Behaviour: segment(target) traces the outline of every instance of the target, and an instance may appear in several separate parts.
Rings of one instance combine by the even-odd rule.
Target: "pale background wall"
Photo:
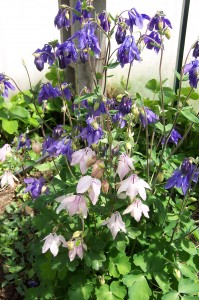
[[[3,72],[14,78],[22,89],[29,88],[26,73],[21,61],[24,59],[29,70],[33,83],[35,83],[44,76],[45,71],[38,72],[33,62],[35,58],[31,55],[37,48],[41,48],[45,43],[55,39],[59,39],[59,31],[54,26],[53,22],[58,9],[57,0],[0,0],[0,26],[1,30],[0,65],[0,72]],[[171,32],[171,39],[165,43],[165,54],[163,62],[163,78],[170,77],[167,84],[172,87],[173,81],[171,76],[175,68],[175,64],[179,30],[181,14],[182,0],[141,0],[107,0],[107,11],[109,11],[114,15],[121,12],[121,10],[129,9],[135,7],[141,13],[145,13],[153,16],[157,10],[163,10],[167,17],[171,20],[173,28]],[[144,93],[143,86],[149,79],[154,78],[158,79],[158,65],[160,56],[153,51],[145,50],[142,56],[143,60],[141,63],[135,62],[132,70],[131,79],[132,90]],[[198,22],[199,0],[192,0],[191,3],[188,30],[185,51],[186,52],[189,47],[198,37]],[[116,68],[114,72],[116,76],[113,83],[120,80],[122,75],[127,75],[127,68]],[[116,42],[112,47],[116,47]]]

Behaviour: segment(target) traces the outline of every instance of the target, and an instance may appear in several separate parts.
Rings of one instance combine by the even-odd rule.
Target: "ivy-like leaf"
[[[149,300],[152,293],[150,287],[149,289],[148,283],[143,274],[142,276],[140,276],[138,280],[133,283],[131,287],[129,287],[128,292],[129,298],[127,299],[132,300]]]
[[[109,271],[110,275],[111,275],[116,278],[119,278],[120,274],[123,275],[127,274],[129,273],[131,269],[131,265],[129,261],[129,258],[124,254],[126,253],[120,253],[115,257],[110,257],[109,262]]]
[[[99,289],[96,289],[96,292],[97,300],[117,300],[121,299],[123,300],[126,295],[126,289],[125,287],[120,285],[119,282],[115,281],[113,281],[110,286],[110,290],[109,287],[107,284],[102,285]]]
[[[170,292],[163,296],[161,300],[179,300],[179,296],[178,292],[174,291],[170,291]]]
[[[3,130],[4,130],[10,134],[12,134],[16,132],[17,134],[18,126],[18,122],[15,120],[9,120],[3,119],[2,122],[2,126]]]

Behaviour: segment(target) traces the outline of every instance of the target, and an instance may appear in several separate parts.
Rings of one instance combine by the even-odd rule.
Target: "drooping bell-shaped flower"
[[[88,213],[88,209],[86,204],[86,200],[85,200],[83,195],[65,195],[67,196],[62,196],[57,198],[56,201],[61,203],[60,204],[55,212],[59,213],[61,210],[65,209],[67,210],[70,216],[72,216],[76,214],[82,215],[85,219],[86,218]]]
[[[30,192],[31,195],[33,199],[35,199],[41,195],[43,193],[47,194],[49,193],[49,189],[45,186],[45,181],[43,177],[38,178],[40,179],[29,177],[31,178],[25,178],[24,181],[27,185],[27,186],[24,192],[26,193]]]
[[[59,61],[59,65],[61,69],[63,69],[67,67],[71,62],[77,62],[78,58],[78,54],[74,43],[70,40],[71,41],[67,40],[67,41],[60,45],[58,45],[56,53],[56,57],[58,57]]]
[[[61,94],[57,87],[54,88],[51,84],[52,83],[46,83],[45,85],[44,83],[41,89],[38,96],[38,103],[41,104],[43,100],[47,100],[51,98],[59,97]]]
[[[60,8],[54,20],[54,25],[59,29],[63,27],[67,28],[70,27],[70,18],[69,11],[65,8]]]
[[[30,149],[31,143],[31,141],[28,136],[29,135],[23,134],[22,133],[19,137],[19,142],[17,147],[17,151],[18,150],[22,148],[25,148]]]
[[[178,144],[178,140],[182,138],[182,136],[174,129],[173,129],[169,138],[168,141],[169,142],[173,143],[177,145]],[[163,145],[165,142],[165,138],[163,138],[162,143]]]
[[[87,247],[83,240],[84,239],[76,239],[74,240],[68,241],[67,243],[67,247],[69,251],[69,253],[68,253],[70,261],[73,261],[77,255],[80,259],[83,259],[84,251],[87,250]]]
[[[151,31],[155,30],[154,29],[158,31],[161,30],[165,29],[165,27],[169,27],[172,28],[171,22],[166,18],[164,17],[164,13],[162,11],[158,11],[155,16],[151,19],[148,25],[148,29]]]
[[[124,65],[128,63],[132,63],[135,60],[140,60],[140,54],[136,44],[133,36],[127,36],[124,41],[121,45],[118,50],[117,57],[118,61],[123,68],[124,66]]]
[[[197,86],[199,78],[199,60],[195,60],[190,63],[185,65],[184,68],[184,74],[189,73],[189,83],[191,87],[196,88],[197,88]]]
[[[101,186],[101,182],[99,179],[93,178],[90,176],[83,176],[79,181],[77,186],[76,191],[78,194],[82,194],[88,191],[89,197],[94,206],[97,202],[100,194]]]
[[[8,156],[10,156],[12,148],[11,150],[11,148],[9,144],[5,144],[1,149],[0,147],[0,162],[4,162]]]
[[[122,44],[124,42],[126,35],[126,27],[125,23],[121,23],[121,19],[119,19],[119,21],[115,35],[115,37],[117,44]]]
[[[158,33],[154,31],[153,30],[150,34],[145,36],[144,41],[146,45],[146,48],[150,50],[154,49],[155,52],[158,53],[162,45],[162,43],[160,37]]]
[[[103,11],[103,12],[99,14],[98,18],[100,21],[100,25],[105,32],[110,31],[110,22],[109,17],[105,11]]]
[[[125,193],[125,195],[130,197],[131,200],[134,200],[137,195],[139,194],[142,199],[145,200],[146,200],[146,193],[145,189],[151,189],[148,183],[144,181],[145,180],[139,178],[136,174],[132,174],[131,176],[124,180],[119,183],[119,188],[117,192],[118,196],[123,198],[123,193]]]
[[[132,104],[132,99],[128,97],[124,96],[123,96],[120,103],[118,107],[119,112],[123,114],[123,116],[131,112]]]
[[[42,49],[37,49],[33,54],[33,55],[35,58],[34,63],[39,71],[42,71],[46,62],[48,62],[49,65],[52,65],[55,59],[55,56],[53,52],[52,51],[52,46],[46,43]]]
[[[42,241],[45,241],[43,246],[42,249],[42,253],[44,253],[50,250],[54,257],[58,254],[59,248],[59,247],[61,244],[66,247],[66,243],[65,239],[62,235],[58,235],[58,237],[56,233],[50,233],[49,235],[45,237]]]
[[[103,134],[104,134],[102,129],[95,120],[91,117],[89,117],[86,122],[87,122],[87,126],[83,129],[80,135],[82,139],[86,139],[88,143],[88,146],[91,146],[93,144],[97,144],[100,139],[102,138]]]
[[[149,218],[148,211],[149,213],[149,207],[147,205],[143,204],[141,200],[139,199],[135,199],[132,204],[131,204],[127,207],[123,213],[123,214],[127,214],[130,213],[133,218],[138,222],[140,221],[142,214],[146,217]]]
[[[15,183],[14,180],[16,181],[20,181],[10,172],[12,171],[8,171],[8,170],[4,172],[2,176],[0,176],[1,182],[1,188],[2,188],[7,185],[8,185],[13,188],[15,187]]]
[[[122,220],[120,213],[117,211],[113,213],[110,218],[102,223],[102,225],[107,225],[107,226],[110,230],[113,237],[113,239],[115,239],[117,234],[118,234],[119,230],[120,231],[126,232],[125,224]]]
[[[150,124],[155,123],[159,120],[159,118],[152,110],[147,107],[143,107],[141,110],[140,114],[139,115],[141,123],[144,126],[142,127],[146,127],[146,124]]]
[[[96,158],[96,154],[91,148],[87,147],[88,148],[77,150],[79,151],[75,151],[72,155],[71,165],[73,166],[74,165],[79,164],[81,173],[84,174],[85,174],[90,166],[95,162]]]
[[[14,90],[15,90],[15,87],[11,84],[3,73],[0,73],[0,96],[4,97],[8,97],[8,91],[9,89]]]
[[[138,29],[142,29],[143,25],[144,18],[145,19],[151,20],[149,19],[151,18],[147,15],[143,14],[139,14],[135,8],[132,8],[132,9],[128,11],[128,19],[126,20],[126,24],[130,27],[130,31],[133,32],[133,26],[139,27],[138,28]]]
[[[120,178],[121,181],[126,175],[127,174],[128,174],[130,170],[134,170],[133,163],[132,164],[132,160],[127,154],[123,154],[119,156],[118,167],[116,171],[116,174],[118,174]]]
[[[193,56],[196,60],[199,56],[199,43],[198,40],[195,44],[193,52]]]
[[[195,164],[193,164],[190,158],[186,158],[183,162],[180,168],[176,169],[173,173],[173,174],[168,180],[165,186],[165,189],[169,189],[173,187],[181,188],[184,195],[185,195],[189,187],[190,188],[191,187],[191,183],[193,182],[197,183],[198,182],[199,172]]]

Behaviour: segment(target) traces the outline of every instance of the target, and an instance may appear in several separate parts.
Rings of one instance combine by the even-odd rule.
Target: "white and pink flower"
[[[118,168],[117,169],[116,174],[118,174],[120,178],[121,181],[126,175],[127,174],[128,174],[130,170],[134,170],[132,159],[126,154],[123,154],[119,156]]]
[[[88,192],[90,198],[94,206],[97,203],[99,195],[100,195],[101,186],[101,182],[99,179],[93,178],[90,176],[83,176],[79,181],[77,186],[76,191],[78,194],[82,194],[86,192]]]
[[[72,154],[72,159],[71,163],[72,167],[74,165],[79,164],[81,173],[84,174],[86,173],[90,165],[95,162],[96,153],[90,148],[88,147],[84,149],[81,149],[77,151]]]
[[[140,221],[142,214],[147,218],[149,218],[148,211],[149,213],[149,207],[147,205],[143,204],[141,200],[137,199],[135,199],[135,201],[127,207],[123,213],[123,214],[127,214],[130,213],[133,218],[138,222]]]
[[[1,179],[1,188],[2,188],[7,185],[9,185],[13,188],[15,187],[15,183],[14,180],[16,181],[20,181],[9,171],[5,171],[3,175],[0,177]]]
[[[87,217],[88,211],[86,201],[83,195],[65,195],[60,197],[59,197],[55,200],[58,202],[60,202],[60,204],[57,209],[56,211],[58,214],[61,210],[66,209],[68,212],[70,216],[72,216],[76,214],[82,215],[85,219]]]
[[[57,234],[55,233],[50,233],[49,235],[45,237],[42,241],[45,240],[45,242],[42,248],[42,253],[44,253],[50,250],[54,257],[58,254],[59,248],[62,242],[62,246],[67,247],[67,244],[64,237],[61,235],[57,236]]]
[[[11,148],[9,144],[5,144],[1,149],[0,147],[0,162],[4,162],[8,156],[9,156],[11,152]]]
[[[118,232],[121,231],[126,232],[125,224],[122,220],[120,213],[117,211],[113,213],[110,218],[102,223],[102,225],[107,225],[107,226],[110,230],[113,237],[113,239],[115,239]]]
[[[144,181],[145,180],[139,178],[136,174],[132,174],[131,176],[124,180],[119,183],[120,184],[119,188],[117,192],[119,198],[124,198],[124,196],[129,196],[131,200],[134,200],[137,195],[139,194],[142,199],[145,200],[146,200],[146,193],[145,189],[151,189],[148,183]]]
[[[69,253],[68,253],[70,261],[73,261],[77,255],[81,260],[83,258],[84,250],[87,250],[87,246],[86,245],[83,241],[82,239],[77,239],[67,242],[67,246],[69,251]]]

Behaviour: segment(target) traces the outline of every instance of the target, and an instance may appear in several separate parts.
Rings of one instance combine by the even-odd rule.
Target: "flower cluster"
[[[3,97],[8,97],[8,91],[9,89],[14,90],[15,90],[15,87],[9,82],[7,77],[4,74],[0,73],[0,95]]]

